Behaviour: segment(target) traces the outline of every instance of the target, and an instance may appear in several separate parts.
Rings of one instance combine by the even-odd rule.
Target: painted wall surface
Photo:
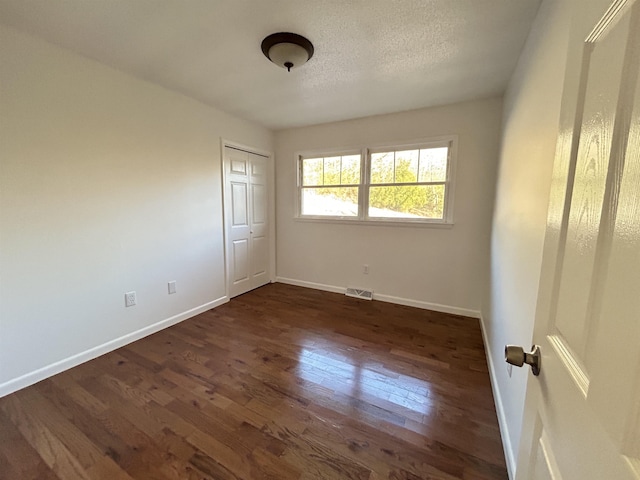
[[[518,450],[527,380],[530,376],[529,369],[513,369],[512,376],[508,375],[504,357],[504,344],[517,344],[527,348],[531,345],[541,264],[552,169],[556,143],[566,59],[570,18],[570,3],[565,1],[546,0],[542,5],[507,91],[504,100],[503,133],[492,230],[491,253],[491,281],[483,283],[489,287],[485,293],[482,314],[498,411],[508,463],[512,472],[515,467],[514,455]]]
[[[3,26],[0,30],[1,135],[0,166],[0,394],[7,393],[32,373],[165,320],[187,317],[189,313],[224,300],[225,294],[221,180],[220,137],[266,150],[273,150],[272,132]],[[124,309],[124,292],[136,290],[139,305]],[[167,281],[177,280],[177,294],[167,295]]]
[[[481,301],[481,281],[487,278],[490,225],[498,153],[502,103],[500,98],[485,100],[281,131],[276,132],[277,250],[277,276],[284,281],[342,291],[348,286],[372,288],[376,297],[407,304],[477,315]],[[295,220],[296,178],[296,151],[368,146],[386,143],[409,142],[417,139],[454,134],[459,136],[454,208],[454,226],[450,228],[431,228],[329,223],[315,223]],[[363,264],[369,265],[369,275],[362,274]]]

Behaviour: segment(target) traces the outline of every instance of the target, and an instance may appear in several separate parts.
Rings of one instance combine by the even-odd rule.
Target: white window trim
[[[305,222],[392,226],[434,227],[451,228],[454,224],[454,208],[456,169],[458,150],[458,135],[446,135],[398,143],[387,143],[364,145],[330,149],[301,151],[295,153],[296,191],[295,220]],[[371,154],[384,151],[400,150],[420,148],[435,148],[439,146],[449,146],[449,158],[447,168],[447,179],[445,183],[444,219],[431,219],[381,218],[368,216],[366,207],[368,203],[369,185],[368,181],[370,164],[369,158]],[[358,206],[359,216],[331,216],[301,215],[302,197],[302,173],[301,158],[327,157],[341,155],[352,155],[361,154],[361,176]]]

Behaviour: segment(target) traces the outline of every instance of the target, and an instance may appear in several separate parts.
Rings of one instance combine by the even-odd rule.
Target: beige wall
[[[481,299],[481,281],[487,277],[491,209],[493,200],[502,104],[499,98],[485,100],[287,130],[276,132],[277,249],[277,276],[283,281],[339,291],[348,286],[373,288],[376,298],[429,308],[473,315],[478,315]],[[301,222],[295,220],[296,176],[295,154],[299,151],[369,146],[384,143],[403,142],[449,134],[458,135],[458,149],[453,228],[431,228]],[[369,275],[362,274],[362,264],[369,264]]]
[[[273,150],[272,132],[3,26],[0,30],[1,129],[0,205],[0,395],[23,386],[225,300],[225,289],[221,194],[220,137],[266,150]],[[124,292],[137,290],[138,306],[124,309]],[[177,295],[167,295],[167,281],[177,280]]]
[[[487,287],[482,313],[492,377],[508,465],[513,476],[521,429],[526,383],[530,375],[528,369],[513,369],[512,376],[508,375],[504,357],[504,344],[531,346],[553,162],[556,143],[570,19],[570,1],[546,0],[541,7],[504,99],[503,134],[492,229],[490,282],[484,282]]]

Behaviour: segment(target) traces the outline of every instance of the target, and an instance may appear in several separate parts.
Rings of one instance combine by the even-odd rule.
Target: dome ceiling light
[[[311,42],[303,36],[297,34],[286,32],[279,32],[267,36],[262,42],[261,47],[264,54],[270,61],[277,65],[290,71],[292,68],[301,66],[309,60],[314,54],[314,48]]]

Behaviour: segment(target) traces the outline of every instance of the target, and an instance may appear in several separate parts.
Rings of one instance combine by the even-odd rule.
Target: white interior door
[[[225,215],[227,242],[227,257],[229,296],[233,297],[270,282],[270,271],[269,199],[268,158],[249,152],[226,146],[224,150],[225,192]]]
[[[541,375],[529,377],[523,431],[516,475],[518,479],[627,480],[640,478],[640,84],[640,2],[620,0],[580,0],[572,27],[559,134],[533,342],[542,346]]]
[[[268,180],[267,158],[249,152],[249,182],[250,192],[249,196],[250,202],[250,253],[251,259],[250,266],[251,288],[256,288],[269,282],[269,207]]]

